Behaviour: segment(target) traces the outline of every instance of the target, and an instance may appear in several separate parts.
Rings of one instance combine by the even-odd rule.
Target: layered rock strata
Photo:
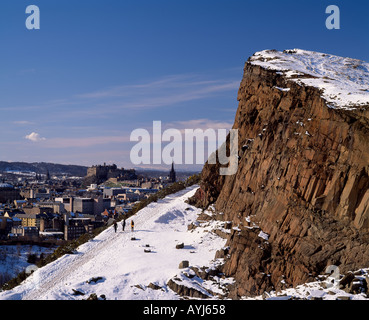
[[[317,75],[288,68],[288,57],[295,52],[283,52],[276,59],[286,59],[286,67],[280,70],[256,63],[266,56],[256,54],[246,62],[238,94],[239,105],[236,114],[233,129],[238,129],[238,169],[236,174],[229,176],[219,176],[220,164],[213,165],[205,164],[202,173],[202,184],[191,201],[203,207],[213,203],[218,213],[217,218],[232,222],[233,228],[226,245],[230,247],[222,270],[226,276],[234,277],[237,284],[231,292],[230,298],[259,295],[267,290],[275,290],[311,281],[329,265],[336,265],[343,272],[369,266],[369,113],[365,99],[363,103],[335,104],[324,96],[324,88],[308,85],[301,79],[316,79]],[[333,79],[323,76],[320,83],[328,83],[331,89]],[[364,82],[358,90],[363,92],[369,85]],[[320,59],[331,56],[321,54]],[[358,63],[362,68],[368,65]],[[349,91],[344,97],[350,97]]]

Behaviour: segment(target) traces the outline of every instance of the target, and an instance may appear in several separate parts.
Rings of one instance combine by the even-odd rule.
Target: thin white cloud
[[[69,147],[78,148],[83,148],[97,146],[97,145],[126,143],[130,141],[128,135],[124,135],[120,136],[105,136],[83,137],[61,138],[54,138],[50,139],[45,143],[45,147],[50,148],[71,148]]]
[[[186,86],[197,85],[201,85],[213,83],[218,83],[214,80],[210,81],[200,81],[193,78],[197,76],[184,74],[185,75],[176,75],[168,76],[148,82],[133,84],[116,86],[88,93],[82,94],[77,95],[77,97],[82,98],[92,99],[110,97],[119,97],[130,96],[139,90],[146,90],[141,92],[153,90],[157,90],[173,88],[182,88]]]
[[[32,125],[36,123],[33,122],[24,120],[21,120],[17,121],[13,121],[13,124],[18,125]]]
[[[207,98],[226,91],[236,91],[239,86],[239,80],[208,80],[196,75],[178,75],[176,76],[168,76],[148,83],[128,85],[118,86],[84,94],[77,95],[76,97],[82,99],[103,101],[103,104],[109,105],[110,111],[127,109],[148,108],[154,108],[163,107],[180,103]]]
[[[6,107],[0,105],[0,110],[7,111],[31,111],[40,112],[46,108],[48,112],[53,112],[55,119],[75,118],[77,116],[86,116],[90,118],[103,115],[107,115],[106,111],[108,107],[109,114],[119,114],[128,110],[136,110],[157,109],[163,107],[173,106],[174,107],[178,104],[203,99],[207,99],[215,97],[228,92],[235,92],[235,97],[239,86],[239,81],[231,78],[217,78],[207,75],[184,74],[159,77],[151,81],[110,87],[87,93],[74,95],[68,98],[50,100],[39,103],[40,104]],[[67,108],[68,112],[64,112]]]
[[[46,138],[40,136],[40,134],[35,132],[33,132],[30,134],[25,136],[25,139],[29,140],[33,142],[38,142],[46,140]]]

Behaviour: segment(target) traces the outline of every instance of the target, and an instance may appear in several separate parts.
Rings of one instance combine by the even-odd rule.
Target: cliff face
[[[369,266],[369,113],[366,109],[367,103],[365,89],[357,88],[364,99],[347,102],[353,92],[339,91],[336,96],[341,97],[334,103],[334,96],[325,96],[335,85],[327,75],[321,77],[288,68],[288,56],[295,54],[283,52],[278,57],[265,55],[261,58],[256,53],[246,64],[238,95],[239,104],[233,128],[239,130],[239,160],[237,174],[230,176],[219,176],[219,165],[205,165],[202,174],[202,184],[194,199],[203,207],[213,202],[217,211],[223,213],[216,216],[226,221],[232,221],[233,230],[228,239],[229,253],[219,252],[217,257],[225,257],[224,274],[235,277],[237,285],[231,293],[232,298],[248,295],[257,295],[266,290],[278,289],[312,280],[329,265],[338,265],[341,272]],[[272,67],[263,65],[269,59],[287,61],[285,68]],[[303,81],[319,80],[321,84],[327,83],[327,89]],[[320,54],[323,60],[332,56]],[[354,60],[361,67],[367,66]]]

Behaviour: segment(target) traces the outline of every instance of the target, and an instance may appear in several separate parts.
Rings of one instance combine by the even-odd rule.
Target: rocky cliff
[[[226,259],[222,271],[228,276],[233,276],[237,284],[231,292],[231,298],[261,294],[266,290],[276,290],[310,281],[323,272],[328,265],[336,265],[343,272],[369,266],[369,64],[357,60],[301,50],[292,50],[281,52],[271,50],[255,53],[246,63],[238,94],[239,105],[237,110],[233,129],[238,129],[238,169],[236,174],[229,176],[219,176],[219,165],[204,164],[201,187],[192,200],[203,207],[214,204],[218,219],[232,222],[232,231],[227,240],[228,249],[216,255]]]

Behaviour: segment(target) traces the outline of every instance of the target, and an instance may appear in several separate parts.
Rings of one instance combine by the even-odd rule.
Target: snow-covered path
[[[43,299],[86,299],[90,294],[105,295],[107,299],[178,299],[177,295],[166,287],[167,281],[179,272],[178,265],[183,260],[189,260],[191,265],[205,266],[214,258],[215,252],[225,244],[225,240],[218,237],[212,233],[199,230],[192,232],[187,232],[187,226],[196,219],[201,210],[184,203],[188,198],[193,195],[198,187],[194,186],[151,204],[132,217],[135,223],[135,232],[130,231],[130,219],[127,220],[125,232],[119,224],[116,234],[112,226],[93,239],[79,247],[76,254],[66,255],[44,267],[37,270],[19,286],[11,290],[0,293],[0,299],[23,299],[28,300]],[[163,288],[159,290],[154,290],[147,287],[151,282]],[[180,242],[186,243],[184,249],[176,249],[175,245]],[[84,296],[73,295],[74,289],[83,292]],[[87,283],[90,278],[101,278],[96,282]],[[144,249],[151,249],[148,254]],[[130,240],[133,236],[137,240]]]

